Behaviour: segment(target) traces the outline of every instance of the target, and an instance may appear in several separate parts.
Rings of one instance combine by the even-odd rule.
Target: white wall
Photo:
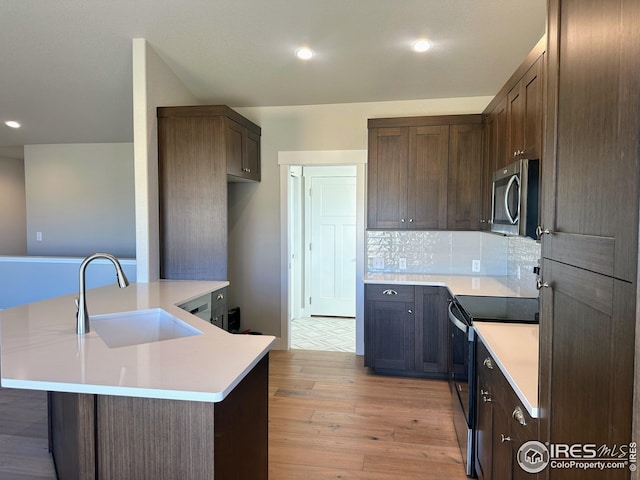
[[[24,150],[26,209],[27,254],[33,256],[65,256],[82,257],[97,251],[107,251],[119,257],[131,258],[135,256],[135,235],[133,161],[133,145],[129,143],[81,144],[27,145]],[[36,232],[42,232],[42,241],[36,240]]]
[[[2,228],[0,228],[0,255],[26,255],[27,249],[27,244],[25,176],[24,161],[20,159],[8,158],[0,158],[0,219],[2,219]]]
[[[196,99],[145,40],[141,38],[132,40],[133,84],[133,101],[135,160],[135,199],[137,279],[141,283],[159,279],[159,237],[158,182],[157,121],[156,110],[158,106],[191,105],[198,103]]]
[[[280,276],[281,248],[280,219],[280,179],[277,152],[315,150],[361,150],[367,148],[367,119],[388,117],[480,113],[493,97],[466,98],[303,106],[240,108],[233,108],[262,127],[262,182],[258,184],[233,184],[229,190],[229,244],[235,250],[229,261],[229,269],[235,292],[241,292],[242,299],[231,297],[231,301],[242,305],[242,322],[244,327],[281,337],[282,296],[286,294],[286,286]]]

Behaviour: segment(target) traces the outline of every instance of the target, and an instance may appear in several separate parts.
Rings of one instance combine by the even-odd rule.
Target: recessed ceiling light
[[[11,120],[7,121],[5,121],[5,124],[10,127],[13,128],[20,128],[21,124],[19,122]]]
[[[426,39],[418,39],[413,42],[411,47],[415,52],[419,52],[420,53],[428,51],[431,47],[432,45],[430,41]]]
[[[298,58],[302,60],[308,60],[314,57],[315,53],[313,50],[308,47],[301,47],[297,49],[296,49],[295,53]]]

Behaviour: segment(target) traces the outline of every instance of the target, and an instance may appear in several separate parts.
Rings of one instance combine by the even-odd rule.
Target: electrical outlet
[[[384,269],[384,265],[385,265],[383,257],[374,257],[373,260],[373,268],[376,269]]]
[[[36,232],[36,241],[42,241],[42,232]]]
[[[481,268],[481,265],[480,260],[475,259],[473,260],[472,261],[472,272],[480,272]]]
[[[399,269],[404,270],[407,268],[406,258],[399,258]]]

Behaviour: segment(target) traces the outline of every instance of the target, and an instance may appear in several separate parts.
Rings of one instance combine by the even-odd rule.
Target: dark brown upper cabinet
[[[542,166],[542,139],[544,112],[544,83],[546,36],[541,39],[483,112],[484,123],[483,140],[483,164],[482,207],[480,224],[482,229],[490,229],[493,173],[498,170],[520,159],[539,159]]]
[[[160,277],[168,279],[213,280],[227,280],[227,180],[259,180],[260,128],[226,106],[188,106],[184,107],[158,107],[158,150],[160,253]]]
[[[534,159],[539,159],[541,155],[542,141],[543,73],[543,56],[540,56],[536,62],[529,69],[517,85],[512,88],[507,97],[507,108],[508,152],[513,162],[519,158]]]
[[[369,124],[367,229],[479,229],[482,163],[481,115],[461,115],[456,116],[446,116],[370,119]]]
[[[260,159],[260,128],[247,122],[239,123],[227,117],[226,122],[227,158],[227,173],[229,181],[250,181],[259,182],[261,178]]]
[[[447,225],[448,230],[478,230],[480,226],[481,201],[482,189],[482,125],[478,124],[450,125],[449,174],[447,212],[448,216]]]

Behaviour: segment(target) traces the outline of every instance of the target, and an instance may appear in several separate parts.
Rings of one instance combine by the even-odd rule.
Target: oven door
[[[454,425],[465,467],[466,472],[468,476],[473,476],[473,455],[474,451],[472,425],[473,427],[473,401],[472,396],[473,388],[471,384],[473,380],[473,373],[470,369],[473,365],[473,329],[469,325],[459,306],[454,300],[449,303],[449,336],[450,340],[449,351],[449,381],[452,398],[452,409]]]

